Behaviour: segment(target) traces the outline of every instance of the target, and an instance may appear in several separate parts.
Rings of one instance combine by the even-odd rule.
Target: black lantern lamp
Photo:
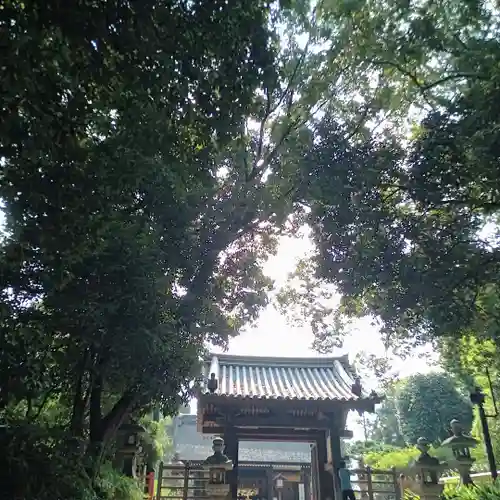
[[[486,374],[488,379],[493,405],[495,411],[493,415],[487,415],[484,408],[485,396],[480,387],[476,386],[473,392],[470,393],[470,401],[478,407],[478,412],[482,428],[486,453],[488,460],[491,476],[494,482],[497,479],[498,473],[489,430],[488,418],[494,418],[498,417],[498,412],[496,402],[493,391],[491,380],[488,369],[486,369]]]

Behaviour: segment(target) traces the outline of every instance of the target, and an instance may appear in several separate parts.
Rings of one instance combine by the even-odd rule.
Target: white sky
[[[273,307],[269,305],[261,314],[256,324],[246,329],[237,337],[231,340],[228,353],[235,354],[285,357],[290,356],[309,356],[314,357],[319,355],[310,348],[313,341],[312,331],[306,327],[294,327]],[[305,256],[311,250],[311,242],[305,238],[282,238],[277,254],[269,259],[265,266],[265,273],[276,281],[278,285],[285,282],[289,273],[293,271],[297,260]],[[384,355],[384,349],[377,329],[372,326],[368,320],[359,320],[346,340],[344,348],[332,353],[334,355],[347,353],[352,360],[356,353],[363,351],[369,354]],[[393,367],[403,376],[418,372],[430,370],[425,359],[407,359],[398,366]]]

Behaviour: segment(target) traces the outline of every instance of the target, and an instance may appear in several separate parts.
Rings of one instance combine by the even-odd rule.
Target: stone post
[[[445,448],[451,448],[454,456],[454,461],[450,465],[450,466],[458,469],[461,480],[461,484],[466,485],[473,485],[473,483],[470,472],[475,460],[470,453],[470,448],[476,448],[478,441],[470,436],[464,434],[462,426],[458,420],[455,419],[451,421],[450,425],[453,435],[442,443],[441,446]]]
[[[232,470],[233,465],[227,456],[223,454],[224,444],[224,440],[217,436],[213,441],[213,447],[214,454],[207,458],[204,462],[204,468],[209,471],[209,476],[207,488],[207,500],[219,500],[226,499],[230,492],[230,485],[226,482],[227,472]]]
[[[401,492],[401,496],[404,497],[404,490],[408,489],[419,496],[421,500],[439,500],[443,490],[443,485],[439,484],[439,478],[443,469],[446,467],[446,463],[440,464],[438,459],[429,455],[430,444],[426,438],[420,437],[417,442],[417,448],[420,452],[420,456],[411,465],[408,470],[406,475],[401,475],[400,482]]]
[[[141,425],[129,423],[125,423],[118,429],[117,436],[118,445],[114,463],[115,467],[120,470],[121,470],[124,475],[135,478],[137,477],[138,462],[142,449],[140,442],[140,436],[147,431]]]

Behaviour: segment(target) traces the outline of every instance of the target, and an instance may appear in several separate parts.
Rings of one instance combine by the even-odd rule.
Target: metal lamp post
[[[494,482],[497,478],[497,468],[490,435],[489,426],[487,419],[490,416],[486,414],[484,407],[485,396],[480,387],[476,387],[474,391],[470,393],[470,399],[472,403],[478,406],[478,411],[483,433],[485,447],[489,465],[491,476]],[[493,397],[493,401],[496,411],[496,403]],[[498,411],[495,415],[490,417],[498,416]],[[488,378],[490,381],[489,373],[487,373]]]

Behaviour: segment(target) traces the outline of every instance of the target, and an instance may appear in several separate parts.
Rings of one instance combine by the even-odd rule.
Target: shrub
[[[452,486],[446,487],[442,497],[445,500],[500,500],[500,484],[484,484],[482,485],[477,485],[473,487],[467,487],[463,486],[457,487]],[[407,490],[404,495],[404,500],[420,500],[419,496]]]
[[[467,487],[463,486],[456,488],[450,488],[445,491],[444,498],[447,500],[496,500],[500,499],[500,485],[496,484],[484,484],[473,487]]]
[[[398,469],[403,469],[407,467],[412,460],[419,456],[419,451],[415,448],[409,447],[407,448],[395,449],[388,452],[386,451],[379,452],[379,451],[368,452],[364,457],[365,464],[371,466],[372,468],[383,469],[385,470],[394,467]]]
[[[11,500],[52,500],[56,498],[78,500],[97,500],[95,493],[91,487],[90,480],[80,461],[73,456],[69,456],[67,450],[64,446],[62,436],[56,431],[51,431],[32,425],[15,426],[4,429],[1,439],[0,447],[3,451],[0,461],[0,482],[2,486],[2,493]]]
[[[106,464],[102,466],[96,489],[98,490],[99,500],[144,500],[143,492],[138,482],[121,474],[109,464]]]
[[[0,483],[2,487],[2,499],[17,500],[51,500],[60,499],[83,500],[144,500],[141,486],[135,481],[122,475],[108,464],[103,464],[96,484],[92,485],[81,459],[65,442],[64,435],[55,429],[48,429],[34,425],[5,426],[0,437],[0,448],[4,452],[0,457]]]

